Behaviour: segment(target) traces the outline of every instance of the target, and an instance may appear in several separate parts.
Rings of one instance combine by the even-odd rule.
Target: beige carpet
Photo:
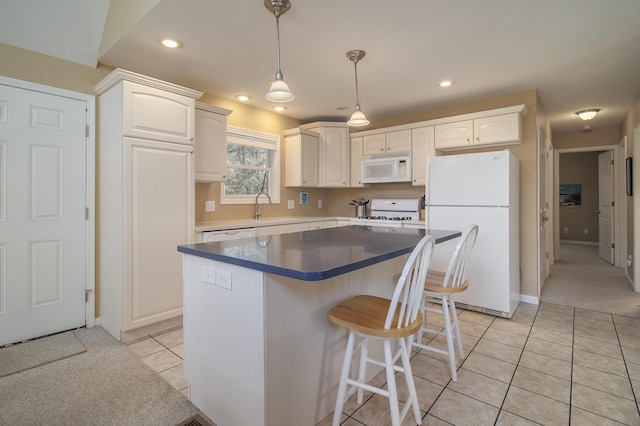
[[[85,352],[86,350],[85,346],[78,339],[72,330],[68,332],[62,333],[2,348],[0,348],[0,377],[2,377],[62,359]]]
[[[0,378],[0,425],[74,425],[175,426],[194,415],[202,414],[186,397],[173,388],[132,353],[100,327],[75,331],[76,336],[86,348],[86,352]]]
[[[594,246],[587,246],[571,244],[561,244],[559,260],[555,263],[545,284],[540,298],[542,303],[551,303],[619,315],[640,318],[640,293],[634,292],[624,275],[624,269],[612,266],[598,256],[598,248]]]

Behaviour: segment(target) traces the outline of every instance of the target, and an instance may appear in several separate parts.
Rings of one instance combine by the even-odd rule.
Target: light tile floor
[[[533,305],[521,304],[511,320],[460,309],[458,315],[466,358],[458,363],[458,382],[451,382],[446,356],[423,350],[415,353],[411,360],[424,424],[435,425],[557,425],[640,425],[640,319],[624,317],[551,304]],[[129,348],[173,386],[188,396],[188,387],[182,376],[182,329],[176,329],[129,344]],[[359,406],[353,396],[345,406],[341,424],[348,426],[389,424],[388,401],[378,395],[365,393],[364,403]],[[413,416],[408,415],[402,425],[414,424]],[[384,375],[378,375],[373,381],[384,384]],[[401,399],[404,383],[400,378],[398,384]],[[331,424],[331,415],[319,424]]]

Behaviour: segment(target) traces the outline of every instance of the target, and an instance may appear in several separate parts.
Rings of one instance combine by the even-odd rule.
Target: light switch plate
[[[232,290],[232,277],[230,272],[222,270],[217,270],[216,273],[216,282],[217,286],[228,290]]]
[[[318,204],[318,208],[322,208],[322,206],[323,204],[321,199],[318,199],[317,206]]]
[[[216,208],[216,206],[215,201],[206,201],[205,204],[205,212],[214,212]]]
[[[294,200],[288,200],[288,209],[294,209]]]
[[[209,284],[215,285],[216,279],[216,269],[207,266],[203,266],[202,269],[202,282]]]

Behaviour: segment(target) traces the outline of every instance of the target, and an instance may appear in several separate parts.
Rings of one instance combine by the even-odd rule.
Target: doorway
[[[93,326],[94,320],[94,208],[94,140],[93,135],[94,97],[36,84],[0,77],[0,345],[11,343],[83,326]]]
[[[614,161],[612,175],[612,210],[609,215],[613,232],[609,237],[614,248],[614,267],[625,267],[626,251],[625,244],[621,243],[626,231],[626,224],[624,202],[624,147],[616,146],[596,146],[590,147],[563,149],[554,150],[554,205],[559,207],[554,212],[554,243],[555,261],[559,258],[561,240],[579,244],[600,245],[599,216],[600,207],[598,197],[601,180],[599,174],[599,155],[606,154]],[[592,176],[591,180],[583,187],[584,182],[574,181],[562,182],[560,176],[580,176],[580,171],[575,174],[561,172],[561,159],[563,155],[574,157],[576,161],[583,161],[582,166],[591,168],[583,174]],[[567,194],[560,195],[562,185],[564,191],[579,191],[579,205],[574,201],[574,197]],[[561,221],[561,212],[569,219],[569,223]],[[561,208],[561,200],[570,200]]]

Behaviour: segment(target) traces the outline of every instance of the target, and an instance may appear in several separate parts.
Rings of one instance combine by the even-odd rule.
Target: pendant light
[[[366,52],[362,50],[351,50],[346,53],[346,57],[354,63],[355,73],[356,102],[355,110],[347,123],[349,126],[356,127],[366,126],[370,123],[364,114],[360,109],[359,101],[358,86],[357,64],[366,54]]]
[[[276,79],[271,85],[269,90],[265,96],[266,99],[273,102],[289,102],[295,99],[295,95],[290,90],[283,78],[280,65],[280,47],[279,24],[279,17],[288,11],[291,6],[290,0],[265,0],[264,3],[265,7],[275,16],[276,20],[277,55],[277,64]]]

